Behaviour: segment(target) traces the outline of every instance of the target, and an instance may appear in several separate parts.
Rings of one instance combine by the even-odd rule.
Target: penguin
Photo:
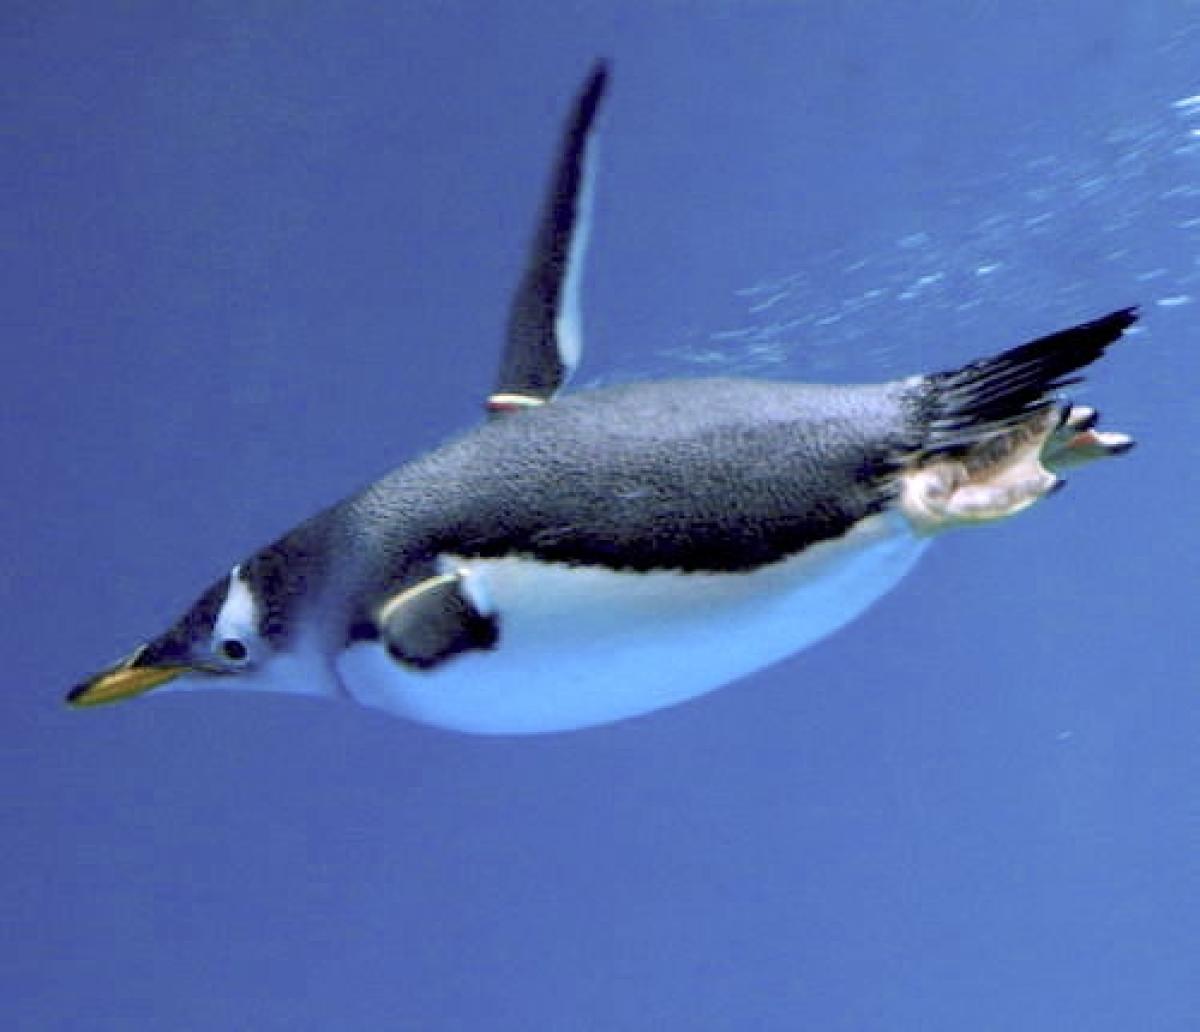
[[[1127,307],[957,368],[879,384],[831,385],[725,378],[641,382],[559,395],[580,360],[579,277],[590,217],[595,124],[610,74],[599,62],[584,82],[567,122],[525,268],[512,302],[499,369],[481,425],[395,470],[234,565],[169,628],[67,694],[77,708],[171,690],[234,688],[342,698],[441,728],[492,734],[554,732],[599,725],[672,706],[739,679],[827,637],[892,589],[943,531],[994,522],[1021,513],[1062,485],[1061,471],[1126,452],[1134,442],[1125,434],[1099,430],[1097,412],[1060,394],[1133,325],[1137,310]]]

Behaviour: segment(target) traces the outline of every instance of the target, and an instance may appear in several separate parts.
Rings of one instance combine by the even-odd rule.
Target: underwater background
[[[1200,1028],[1200,685],[1197,668],[1200,225],[1200,4],[1192,2],[446,2],[5,2],[0,13],[0,67],[4,67],[3,234],[3,690],[0,694],[0,1025],[13,1030],[668,1029],[1175,1032]],[[614,62],[600,145],[594,230],[584,272],[585,361],[575,386],[644,377],[732,372],[802,379],[879,380],[951,366],[1126,304],[1141,304],[1144,322],[1073,393],[1141,442],[1129,457],[1076,472],[1066,491],[1007,524],[945,537],[900,588],[842,633],[776,667],[680,708],[585,733],[484,739],[436,731],[348,705],[288,697],[179,693],[78,713],[61,705],[66,688],[159,630],[232,563],[312,512],[479,418],[558,132],[578,83],[599,54]]]

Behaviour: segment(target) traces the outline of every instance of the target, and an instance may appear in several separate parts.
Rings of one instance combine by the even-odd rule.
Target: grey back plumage
[[[745,571],[782,559],[818,541],[837,537],[888,502],[895,459],[920,439],[909,417],[912,389],[898,384],[860,387],[829,387],[732,380],[701,380],[635,384],[560,399],[553,405],[489,423],[397,471],[345,503],[347,522],[359,529],[365,569],[382,573],[388,590],[417,576],[439,554],[481,557],[519,555],[551,562],[636,570]]]

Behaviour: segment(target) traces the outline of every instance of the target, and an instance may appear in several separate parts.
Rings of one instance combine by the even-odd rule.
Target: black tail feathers
[[[926,450],[934,452],[968,446],[993,433],[1002,430],[1053,404],[1053,392],[1083,379],[1072,374],[1098,359],[1137,319],[1137,309],[1132,307],[1115,311],[1092,321],[1031,341],[995,356],[972,363],[960,369],[933,374],[925,378],[925,422],[927,429]]]

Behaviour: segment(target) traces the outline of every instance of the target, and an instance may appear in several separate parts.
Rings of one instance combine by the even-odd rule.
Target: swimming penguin
[[[608,76],[600,64],[585,82],[568,122],[526,269],[512,304],[506,343],[485,423],[326,510],[230,569],[168,630],[69,693],[69,702],[84,707],[166,688],[262,689],[345,698],[433,725],[484,733],[547,732],[595,725],[661,709],[741,678],[819,640],[855,617],[902,579],[941,530],[996,521],[1022,511],[1061,485],[1060,470],[1124,452],[1132,439],[1096,429],[1097,412],[1057,396],[1133,324],[1135,311],[1127,308],[956,369],[875,385],[831,386],[721,378],[642,383],[557,396],[579,360],[578,280],[589,217],[593,128]]]

